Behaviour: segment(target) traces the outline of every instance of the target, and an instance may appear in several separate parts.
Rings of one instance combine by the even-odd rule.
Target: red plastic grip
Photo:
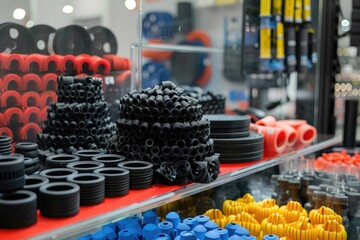
[[[23,71],[24,69],[25,59],[27,56],[28,55],[18,54],[8,54],[6,58],[6,60],[5,69],[8,70],[19,71]]]
[[[40,76],[36,74],[31,73],[23,75],[22,80],[22,90],[25,91],[42,91],[43,89],[42,82]],[[34,86],[33,88],[30,86]]]
[[[7,109],[4,113],[5,125],[9,126],[11,122],[14,121],[18,123],[23,123],[25,122],[25,118],[24,113],[21,109],[16,107],[14,107]],[[15,119],[13,118],[16,117]]]
[[[42,85],[43,92],[44,91],[50,91],[48,90],[56,91],[58,86],[57,79],[58,76],[56,74],[52,73],[48,73],[48,74],[43,75],[41,79]]]
[[[43,66],[44,66],[44,62],[47,57],[46,55],[36,54],[31,54],[27,57],[25,58],[24,69],[25,72],[40,72],[44,71]]]
[[[13,107],[16,106],[20,106],[21,104],[22,98],[20,94],[16,91],[11,90],[9,91],[4,92],[1,96],[0,106],[3,108],[7,107],[11,107],[9,106],[7,105],[9,105],[8,101],[11,99],[15,100],[13,104],[10,104],[12,108]]]
[[[266,117],[259,120],[254,124],[261,126],[266,126],[275,127],[276,125],[276,119],[272,116],[266,116]]]
[[[94,73],[105,74],[109,74],[110,72],[110,67],[111,69],[110,63],[109,61],[103,58],[97,56],[93,56],[91,59],[92,63],[92,68],[94,72]]]
[[[32,139],[36,139],[36,135],[40,132],[41,132],[41,129],[38,124],[34,123],[29,123],[21,127],[21,128],[19,132],[19,138],[23,141],[27,141],[25,140]],[[29,138],[28,137],[30,133],[33,135]],[[30,132],[31,130],[32,132]]]
[[[0,69],[6,69],[6,58],[8,54],[6,53],[0,53]]]
[[[48,106],[50,102],[55,102],[57,101],[57,97],[58,97],[56,93],[53,91],[47,91],[41,94],[41,107],[42,109]]]
[[[67,72],[71,72],[75,71],[76,61],[76,57],[73,55],[67,55],[63,56],[61,64],[61,71]]]
[[[4,90],[6,91],[10,90],[14,90],[20,92],[22,89],[22,81],[21,77],[16,74],[8,74],[3,78]]]
[[[52,71],[50,72],[56,71],[60,72],[63,71],[63,56],[54,54],[55,55],[50,55],[46,57],[43,63],[43,67],[44,71]]]
[[[112,72],[113,71],[117,71],[130,70],[131,66],[130,61],[128,58],[126,58],[111,54],[107,54],[103,56],[103,57],[110,62]]]
[[[29,107],[34,106],[41,107],[41,99],[40,95],[36,92],[32,91],[28,92],[26,92],[22,97],[22,109],[25,110]],[[29,106],[29,100],[32,100],[34,102],[33,105]]]
[[[35,107],[28,107],[24,112],[24,123],[27,124],[31,122],[34,122],[39,124],[43,119],[41,110],[39,108]]]
[[[89,71],[93,71],[93,67],[92,60],[91,56],[86,54],[81,54],[76,57],[76,63],[75,68],[77,73],[81,73]]]
[[[1,129],[0,127],[0,135],[6,135],[12,138],[10,139],[13,139],[13,133],[11,129],[6,127],[2,127]]]
[[[5,118],[3,114],[1,112],[0,115],[0,127],[4,127],[5,125]]]

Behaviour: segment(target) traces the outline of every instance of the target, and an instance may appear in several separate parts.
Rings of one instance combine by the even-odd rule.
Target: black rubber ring
[[[92,157],[99,155],[105,154],[105,151],[103,150],[79,150],[73,153],[73,154],[77,156],[79,156],[81,161],[87,161],[92,160]]]
[[[0,192],[4,192],[17,190],[22,188],[23,187],[25,183],[24,172],[25,171],[24,158],[23,158],[16,156],[11,155],[7,155],[5,156],[1,156],[0,159]]]
[[[78,173],[76,170],[67,168],[54,168],[50,169],[47,169],[40,172],[40,176],[42,176],[48,178],[50,182],[62,182],[66,181],[67,177],[78,174]]]
[[[115,167],[121,162],[125,160],[125,157],[121,155],[111,154],[101,154],[103,155],[99,155],[92,157],[92,160],[95,161],[102,162],[105,166],[106,167]]]
[[[81,159],[78,156],[66,154],[56,154],[58,155],[54,155],[47,157],[46,162],[47,169],[48,168],[60,168],[64,167],[68,164],[73,162],[77,162]]]
[[[36,150],[38,149],[38,145],[36,143],[28,142],[22,142],[15,144],[15,150],[16,152],[21,151],[25,152],[30,151]]]
[[[106,166],[101,162],[95,161],[78,161],[80,162],[76,162],[70,163],[67,165],[67,169],[68,168],[76,170],[80,173],[93,173],[94,171],[94,170],[102,168]]]
[[[126,169],[130,171],[130,173],[145,173],[151,171],[152,171],[153,165],[152,163],[141,161],[127,161],[118,164],[118,167]]]

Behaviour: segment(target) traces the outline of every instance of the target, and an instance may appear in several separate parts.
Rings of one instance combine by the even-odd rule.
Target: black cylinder
[[[344,127],[343,131],[344,131],[343,143],[344,147],[353,148],[355,147],[356,139],[356,129],[357,123],[358,107],[359,103],[357,99],[349,99],[345,101],[345,112]]]

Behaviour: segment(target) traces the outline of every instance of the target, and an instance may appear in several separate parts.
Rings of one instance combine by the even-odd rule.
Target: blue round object
[[[232,240],[241,240],[241,237],[237,235],[236,236],[235,234],[231,236],[227,239]]]
[[[199,225],[198,224],[198,221],[194,218],[185,218],[183,221],[183,223],[187,224],[192,230],[195,226]]]
[[[92,239],[95,240],[106,240],[107,238],[106,233],[102,231],[99,231],[97,232],[92,235]]]
[[[235,234],[239,236],[249,236],[250,234],[250,233],[247,229],[240,226],[238,226],[240,227],[235,230]]]
[[[167,221],[164,221],[158,224],[158,228],[159,228],[161,233],[166,233],[164,234],[172,235],[173,229],[173,224],[171,222]]]
[[[171,240],[171,238],[168,234],[164,233],[159,233],[155,238],[155,240]]]
[[[133,230],[129,229],[124,229],[118,232],[118,239],[121,240],[135,240],[135,235]]]
[[[174,230],[176,229],[178,224],[181,222],[180,217],[178,214],[179,213],[173,212],[169,212],[166,216],[166,220],[172,223],[173,224],[173,228]]]
[[[236,228],[237,230],[240,226],[239,224],[235,223],[228,223],[226,226],[226,228],[228,231],[229,236],[231,236],[235,234]]]
[[[151,223],[156,225],[160,222],[159,221],[157,214],[153,211],[150,210],[150,211],[145,212],[143,215],[143,224],[144,226],[149,223]]]
[[[197,240],[196,235],[195,236],[194,232],[190,231],[182,231],[180,234],[180,240]]]
[[[267,234],[269,235],[265,235],[263,238],[263,240],[279,240],[279,237],[277,235],[271,234]]]
[[[152,240],[160,233],[160,229],[157,226],[157,225],[150,223],[149,223],[145,225],[143,229],[143,239],[146,240]]]
[[[211,231],[210,231],[205,234],[205,238],[203,239],[208,240],[220,240],[221,238],[218,232],[217,232],[213,230]]]
[[[176,230],[176,235],[179,236],[180,236],[180,233],[184,231],[189,231],[191,230],[189,226],[187,224],[183,223],[179,223]]]
[[[203,215],[199,215],[194,218],[198,221],[198,223],[203,225],[208,221],[211,219],[207,216]]]
[[[197,238],[197,239],[202,240],[204,240],[205,234],[207,231],[207,229],[202,225],[201,224],[197,225],[197,226],[193,228],[193,230]]]
[[[211,221],[206,222],[204,225],[208,231],[214,230],[214,229],[218,228],[218,225],[214,222],[210,220]]]
[[[223,228],[219,228],[212,230],[216,232],[220,235],[221,240],[227,240],[229,236],[228,234],[228,230]]]
[[[117,239],[117,235],[114,229],[110,227],[106,226],[102,228],[102,230],[106,235],[107,239]]]
[[[170,13],[166,12],[159,12],[153,11],[155,12],[148,12],[144,17],[142,23],[142,28],[144,37],[148,39],[169,39],[173,37],[174,36],[175,22],[174,18],[173,17]]]

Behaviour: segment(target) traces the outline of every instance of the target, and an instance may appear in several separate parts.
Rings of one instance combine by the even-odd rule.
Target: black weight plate
[[[90,36],[88,32],[84,27],[77,25],[69,25],[56,31],[55,36],[53,40],[53,47],[56,54],[65,55],[70,54],[74,55],[85,54],[90,54],[91,46],[91,40]]]
[[[89,33],[92,40],[91,49],[93,55],[104,56],[102,55],[109,54],[116,54],[117,52],[117,41],[115,36],[112,31],[105,27],[100,26],[96,26],[89,29]]]
[[[50,35],[55,33],[56,29],[48,25],[43,24],[39,24],[29,28],[30,33],[31,33],[34,40],[34,46],[35,44],[34,53],[44,54],[45,55],[50,55],[50,51],[53,49],[49,49],[52,44],[50,42],[52,38],[50,38]]]
[[[224,158],[220,157],[220,162],[223,163],[237,163],[250,162],[260,160],[263,158],[263,155],[259,155],[257,156],[241,158]]]
[[[31,34],[27,28],[19,24],[13,23],[7,22],[9,23],[4,23],[0,25],[0,52],[13,53],[25,54],[29,54],[33,52],[34,48],[34,42],[33,38]]]
[[[204,115],[204,118],[209,120],[210,122],[211,128],[228,128],[226,129],[233,128],[248,128],[250,124],[250,117],[248,116],[231,115],[219,114],[210,115],[212,114],[208,115]]]
[[[243,132],[239,132],[223,133],[212,133],[211,131],[210,137],[213,138],[225,138],[229,139],[234,138],[239,138],[246,137],[250,135],[250,131],[247,131]]]
[[[242,128],[221,128],[211,127],[211,131],[210,129],[211,134],[214,133],[225,133],[238,132],[242,132],[249,131],[249,126]]]
[[[228,144],[232,145],[241,144],[258,143],[263,141],[263,135],[260,134],[252,131],[250,131],[250,135],[247,137],[230,139],[218,138],[217,139],[213,138],[215,145],[220,144]]]

